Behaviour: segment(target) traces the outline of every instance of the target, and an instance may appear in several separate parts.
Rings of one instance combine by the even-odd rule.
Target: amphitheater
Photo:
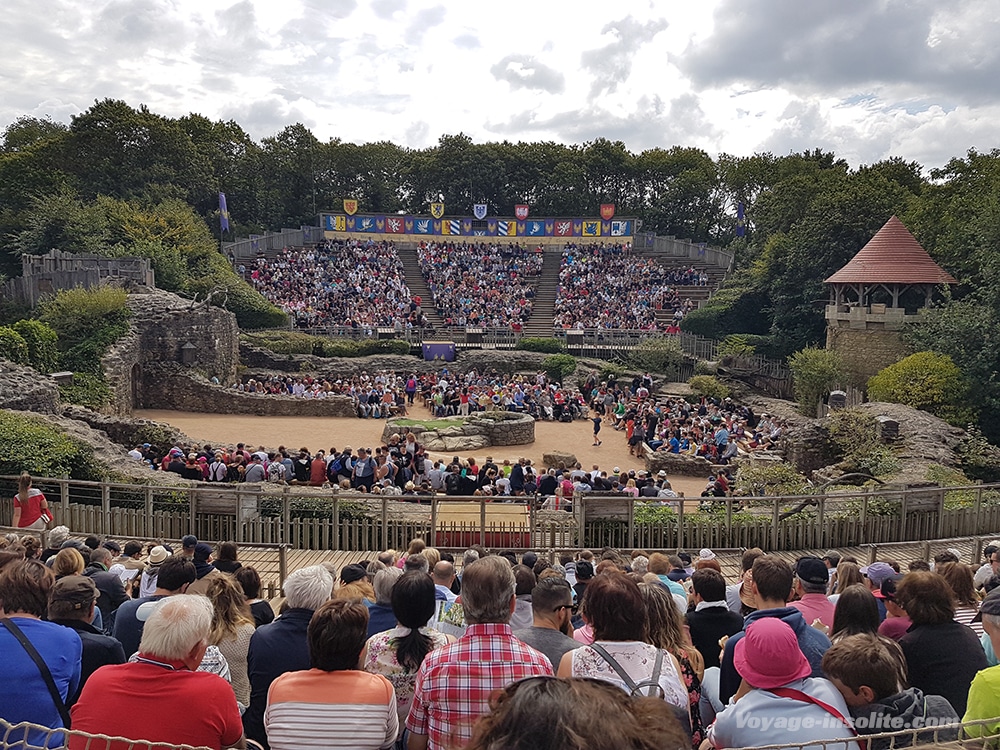
[[[863,563],[890,559],[902,566],[954,549],[968,565],[981,564],[983,543],[1000,535],[1000,486],[969,483],[946,486],[918,481],[799,496],[721,497],[707,509],[693,490],[679,500],[673,513],[650,516],[644,503],[600,494],[574,496],[571,511],[542,509],[537,503],[493,503],[490,498],[435,495],[417,504],[392,497],[341,492],[336,488],[259,484],[221,485],[139,473],[124,453],[153,433],[174,445],[202,445],[206,435],[186,435],[176,427],[140,418],[150,410],[203,411],[208,403],[219,420],[282,418],[344,420],[354,417],[344,400],[334,397],[318,402],[234,392],[229,386],[244,366],[262,372],[389,370],[427,372],[441,367],[442,347],[452,347],[457,367],[496,364],[513,372],[537,371],[543,357],[515,349],[520,337],[554,337],[589,367],[622,356],[650,335],[649,330],[553,328],[561,243],[538,243],[543,257],[531,316],[519,330],[447,325],[429,309],[432,335],[390,327],[326,327],[308,332],[336,338],[405,339],[412,355],[323,362],[309,355],[281,356],[239,343],[239,331],[231,314],[132,283],[133,330],[110,350],[102,363],[115,391],[106,414],[61,404],[54,385],[21,368],[0,361],[0,408],[36,413],[94,446],[104,463],[117,467],[115,480],[87,481],[39,476],[34,484],[48,496],[58,523],[68,526],[74,536],[174,544],[190,532],[208,542],[236,541],[241,562],[260,571],[266,597],[279,606],[281,581],[295,569],[323,562],[341,568],[389,549],[402,550],[415,538],[456,556],[475,543],[493,550],[534,551],[556,563],[561,555],[604,548],[671,552],[713,549],[728,581],[739,577],[741,552],[755,546],[790,560],[835,549]],[[785,447],[785,459],[814,470],[836,465],[835,458],[822,453],[817,421],[800,419],[786,401],[788,374],[774,363],[757,362],[740,373],[745,401],[797,422],[805,437]],[[636,256],[655,259],[667,268],[694,267],[708,275],[709,284],[677,287],[695,307],[705,302],[725,277],[733,260],[724,252],[673,238],[644,238]],[[899,435],[892,440],[913,462],[958,464],[950,453],[962,436],[922,415],[895,412]],[[467,450],[481,460],[485,449],[514,456],[531,451],[540,456],[598,460],[568,452],[557,438],[541,446],[521,423],[480,429],[491,434]],[[308,244],[303,230],[289,230],[227,247],[237,268]],[[417,238],[402,237],[394,245],[412,294],[432,298],[417,264]],[[691,367],[696,360],[717,360],[713,342],[676,334]],[[0,524],[10,524],[15,476],[0,477]],[[459,451],[458,432],[435,431],[436,449],[441,458]],[[648,453],[635,463],[653,471],[669,465]],[[938,453],[920,439],[929,433],[940,436]],[[340,445],[354,433],[347,425],[336,439]],[[682,483],[684,471],[671,466],[669,476]],[[657,311],[659,327],[666,327],[669,311]],[[697,464],[698,483],[712,466]],[[588,422],[574,433],[589,441]],[[266,442],[258,431],[251,440]]]

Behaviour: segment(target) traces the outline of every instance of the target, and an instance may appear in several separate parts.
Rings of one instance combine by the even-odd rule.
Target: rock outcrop
[[[21,366],[0,358],[0,408],[4,409],[30,411],[45,414],[58,413],[60,401],[58,387],[52,379],[29,367]]]
[[[442,420],[440,429],[429,426],[400,424],[406,420],[388,419],[381,439],[386,443],[394,433],[404,437],[407,432],[413,432],[421,444],[429,451],[451,453],[475,450],[493,446],[523,445],[534,442],[534,419],[527,415],[504,412],[487,412],[472,415],[460,423],[453,420]]]

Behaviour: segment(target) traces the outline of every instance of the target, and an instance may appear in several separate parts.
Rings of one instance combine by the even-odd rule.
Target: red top
[[[18,495],[14,495],[14,508],[21,508],[21,516],[19,522],[19,528],[25,528],[36,522],[41,517],[42,509],[41,504],[45,497],[41,491],[31,487],[28,492],[29,497],[26,502],[22,504],[19,499]]]

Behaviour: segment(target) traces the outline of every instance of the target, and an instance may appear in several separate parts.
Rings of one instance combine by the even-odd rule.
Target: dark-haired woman
[[[364,665],[366,671],[385,676],[392,684],[395,690],[400,721],[400,737],[412,703],[417,672],[424,659],[429,652],[455,640],[453,637],[424,626],[434,616],[436,608],[435,587],[431,577],[418,572],[410,572],[399,578],[391,589],[391,605],[399,626],[391,630],[376,634],[367,640],[367,654]]]
[[[220,544],[217,556],[213,562],[213,566],[217,569],[225,573],[233,574],[243,565],[237,560],[238,550],[237,546],[234,542],[228,541]]]
[[[241,586],[255,623],[256,628],[269,623],[275,619],[275,613],[270,603],[259,598],[261,587],[261,579],[256,569],[251,566],[241,566],[234,574],[235,579]]]

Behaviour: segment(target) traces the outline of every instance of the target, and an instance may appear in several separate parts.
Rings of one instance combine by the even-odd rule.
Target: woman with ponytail
[[[450,636],[425,626],[436,612],[435,586],[430,576],[418,571],[403,574],[393,585],[391,593],[391,607],[399,625],[394,629],[373,635],[368,641],[364,669],[368,672],[385,676],[392,684],[395,690],[400,722],[400,736],[413,699],[415,682],[418,669],[429,652],[455,640]]]
[[[19,492],[14,496],[12,525],[17,528],[36,530],[44,530],[52,520],[52,516],[44,494],[39,490],[32,487],[32,477],[26,472],[22,472],[18,481]]]

